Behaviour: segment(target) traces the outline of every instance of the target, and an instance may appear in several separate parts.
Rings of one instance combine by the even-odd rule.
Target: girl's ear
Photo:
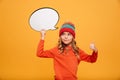
[[[74,42],[75,40],[73,37],[72,41]]]

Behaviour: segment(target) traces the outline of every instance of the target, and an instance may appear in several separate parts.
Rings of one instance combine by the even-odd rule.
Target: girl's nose
[[[65,38],[68,38],[68,35],[65,35]]]

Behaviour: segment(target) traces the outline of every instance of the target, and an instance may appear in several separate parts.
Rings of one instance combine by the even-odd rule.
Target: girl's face
[[[73,38],[73,35],[71,33],[67,32],[63,32],[60,37],[63,43],[67,45],[68,45],[72,42]]]

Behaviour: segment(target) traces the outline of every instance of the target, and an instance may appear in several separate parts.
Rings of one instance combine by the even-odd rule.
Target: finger
[[[95,44],[93,43],[91,43],[90,46],[91,49],[95,49]]]

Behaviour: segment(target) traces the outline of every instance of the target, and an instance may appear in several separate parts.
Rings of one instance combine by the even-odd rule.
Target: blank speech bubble
[[[41,8],[37,10],[34,11],[31,15],[29,21],[30,25],[32,29],[37,31],[46,30],[54,30],[57,28],[55,27],[59,20],[59,16],[58,12],[54,9],[53,8],[45,7],[46,8]]]

